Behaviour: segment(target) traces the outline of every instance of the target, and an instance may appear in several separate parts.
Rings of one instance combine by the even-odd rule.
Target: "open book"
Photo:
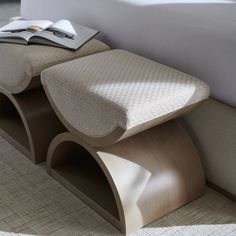
[[[76,24],[72,24],[69,20],[61,20],[55,23],[45,20],[18,20],[8,24],[0,29],[0,42],[4,42],[24,44],[30,44],[30,43],[47,45],[54,46],[76,50],[96,35],[98,31]]]

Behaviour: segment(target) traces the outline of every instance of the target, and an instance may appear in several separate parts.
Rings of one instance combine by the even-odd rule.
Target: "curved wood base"
[[[10,94],[4,90],[0,90],[0,135],[4,137],[9,142],[25,155],[31,159],[35,164],[46,160],[47,151],[50,143],[56,135],[66,130],[57,117],[52,109],[42,88],[38,89],[32,90],[19,94],[15,95]]]
[[[135,231],[147,224],[179,207],[184,204],[202,195],[205,189],[205,178],[201,162],[194,145],[185,130],[175,121],[171,121],[121,141],[109,147],[93,147],[85,143],[80,139],[67,132],[59,135],[55,138],[50,146],[48,154],[48,173],[73,192],[123,232],[128,233]]]

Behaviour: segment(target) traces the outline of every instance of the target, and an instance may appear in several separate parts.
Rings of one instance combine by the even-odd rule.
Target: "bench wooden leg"
[[[60,133],[65,131],[64,127],[58,119],[51,107],[47,99],[43,89],[37,89],[20,93],[22,94],[14,95],[10,94],[3,90],[0,91],[0,135],[4,137],[9,142],[25,155],[31,159],[35,164],[46,160],[47,151],[50,143],[55,136]]]
[[[173,120],[121,141],[111,146],[98,148],[90,146],[77,137],[68,132],[58,135],[53,141],[50,146],[48,154],[48,173],[74,193],[123,232],[130,233],[139,229],[145,225],[168,213],[194,199],[202,195],[205,189],[205,178],[201,162],[195,147],[188,135],[179,123]]]

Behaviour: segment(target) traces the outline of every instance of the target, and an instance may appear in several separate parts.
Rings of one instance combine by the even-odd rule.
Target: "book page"
[[[26,31],[35,32],[41,31],[47,28],[51,25],[53,24],[53,22],[45,20],[16,20],[18,21],[14,21],[1,28],[0,27],[0,32],[3,32],[8,33],[6,32],[14,33],[18,33],[22,31]]]
[[[30,40],[31,43],[39,43],[49,45],[48,41],[50,41],[50,45],[54,45],[57,46],[76,50],[92,38],[98,33],[98,31],[76,24],[72,23],[74,29],[76,33],[76,36],[72,37],[71,37],[66,34],[50,31],[46,30],[39,32],[36,33]],[[43,39],[46,39],[44,43]]]
[[[77,34],[73,26],[69,20],[60,20],[53,24],[48,28],[47,29],[47,30],[52,31],[56,31],[64,33],[69,35],[68,36],[72,37],[76,35],[77,35]]]
[[[14,42],[14,39],[16,39],[16,43],[20,41],[18,40],[21,39],[25,41],[26,43],[27,45],[27,43],[34,34],[30,32],[26,31],[22,31],[22,32],[15,33],[5,32],[0,32],[0,41],[3,42]],[[8,40],[9,39],[11,40]]]

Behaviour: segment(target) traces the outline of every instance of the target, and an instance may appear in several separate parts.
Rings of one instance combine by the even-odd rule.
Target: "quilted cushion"
[[[85,56],[91,54],[107,50],[110,48],[103,43],[97,40],[93,39],[76,51],[72,51],[55,47],[46,46],[38,45],[28,45],[28,46],[16,44],[0,43],[0,86],[4,89],[11,93],[19,93],[29,88],[27,88],[31,82],[34,82],[34,87],[37,87],[41,86],[39,76],[41,71],[51,66]]]
[[[75,129],[83,134],[93,138],[104,137],[112,132],[115,128],[119,127],[126,130],[162,117],[205,99],[209,97],[209,88],[205,83],[198,79],[179,71],[126,51],[120,50],[113,50],[97,54],[52,67],[46,70],[42,74],[42,82],[50,97],[57,109],[65,120]],[[177,115],[173,114],[170,119]]]

